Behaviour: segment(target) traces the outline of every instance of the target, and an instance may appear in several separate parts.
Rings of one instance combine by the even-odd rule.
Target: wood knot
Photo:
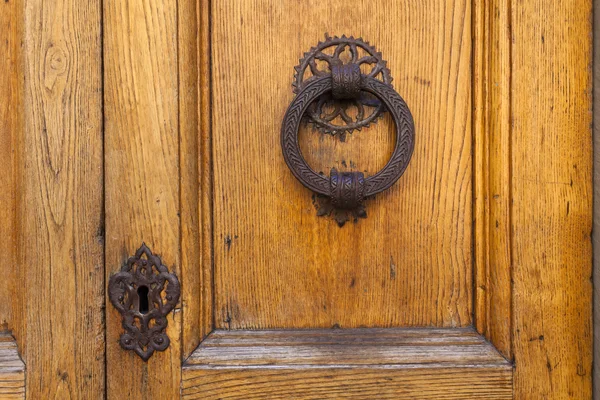
[[[68,60],[67,53],[62,48],[52,45],[46,50],[44,65],[44,81],[45,87],[49,90],[53,90],[58,78],[66,73],[68,69]]]

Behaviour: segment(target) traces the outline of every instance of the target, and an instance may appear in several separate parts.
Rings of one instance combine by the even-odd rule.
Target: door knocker
[[[297,68],[293,86],[296,94],[285,114],[281,130],[281,144],[285,161],[295,177],[307,188],[329,200],[328,204],[322,206],[317,214],[324,215],[334,212],[337,223],[342,226],[351,216],[365,218],[366,214],[363,203],[365,199],[389,188],[401,177],[408,165],[414,149],[414,123],[412,115],[404,100],[392,87],[390,73],[380,53],[367,43],[352,37],[331,38],[326,35],[326,40],[307,52]],[[392,156],[382,170],[366,178],[362,172],[349,171],[340,172],[333,168],[328,177],[314,171],[301,154],[298,136],[301,121],[306,118],[324,133],[339,135],[366,127],[377,120],[384,111],[390,112],[396,126],[396,143]],[[347,110],[352,105],[359,110],[354,120],[348,115]],[[340,57],[348,47],[351,60],[344,62]],[[327,64],[327,70],[319,69],[317,59]],[[366,107],[374,109],[369,115],[365,111]],[[364,65],[372,68],[364,74]],[[312,76],[305,78],[308,69]]]

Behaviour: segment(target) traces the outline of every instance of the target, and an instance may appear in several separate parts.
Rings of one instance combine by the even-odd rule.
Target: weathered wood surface
[[[22,141],[19,181],[19,259],[16,268],[23,271],[24,279],[17,282],[25,304],[25,336],[20,332],[21,347],[26,365],[27,399],[103,399],[105,382],[104,273],[102,95],[101,1],[59,0],[23,0],[24,23],[22,42],[24,80],[23,107],[20,111],[24,117],[24,130],[18,133]]]
[[[158,255],[169,269],[181,277],[180,239],[182,226],[180,222],[180,195],[184,196],[185,205],[191,204],[186,192],[180,192],[180,177],[188,183],[189,173],[181,171],[193,155],[192,141],[179,136],[179,107],[189,114],[189,97],[179,98],[177,0],[153,2],[135,0],[124,2],[104,2],[104,88],[106,183],[105,188],[106,210],[106,278],[118,270],[128,257],[144,242]],[[112,399],[170,399],[178,397],[181,372],[181,309],[177,308],[169,315],[167,333],[171,341],[168,350],[155,353],[146,364],[137,354],[120,349],[118,340],[123,330],[120,315],[107,300],[107,396]],[[179,158],[180,145],[192,155],[186,154],[184,165]],[[195,228],[186,224],[184,229],[193,233]],[[184,125],[181,131],[190,132],[190,126]],[[183,75],[181,79],[190,79],[189,75]]]
[[[512,391],[512,367],[489,343],[470,328],[458,329],[377,329],[270,331],[214,331],[187,361],[183,371],[183,399],[218,399],[224,397],[234,399],[321,399],[408,398],[431,399],[510,399]]]
[[[472,255],[471,14],[470,1],[372,2],[367,3],[279,1],[255,0],[232,3],[218,0],[212,2],[212,132],[214,163],[214,198],[215,324],[220,328],[307,327],[466,326],[472,323]],[[296,180],[286,166],[281,153],[279,131],[284,112],[293,97],[291,84],[298,59],[327,33],[360,36],[377,46],[389,64],[396,89],[405,99],[414,115],[417,131],[415,154],[404,176],[393,187],[367,203],[368,218],[339,228],[334,221],[317,217],[311,193]],[[393,124],[388,116],[375,126],[347,136],[346,142],[310,131],[303,132],[309,160],[326,173],[333,165],[343,170],[356,169],[372,174],[390,154]]]
[[[25,399],[25,365],[19,356],[16,342],[9,332],[2,332],[0,335],[0,399],[9,400]]]
[[[511,135],[513,331],[513,348],[515,364],[515,399],[563,398],[590,399],[592,391],[592,316],[591,225],[592,221],[591,60],[591,0],[557,1],[530,0],[522,2],[512,2],[511,15],[512,66],[511,103],[512,127]]]

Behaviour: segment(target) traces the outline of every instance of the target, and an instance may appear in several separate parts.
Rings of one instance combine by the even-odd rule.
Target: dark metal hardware
[[[383,80],[377,79],[378,75],[386,70],[384,61],[380,61],[381,55],[359,39],[343,38],[329,38],[305,55],[297,71],[295,88],[298,93],[289,106],[284,117],[281,130],[281,143],[285,161],[296,178],[305,186],[314,192],[330,199],[331,205],[319,211],[319,216],[335,209],[337,222],[341,226],[346,222],[348,211],[359,217],[367,217],[362,204],[365,198],[386,190],[398,180],[407,167],[414,149],[414,121],[409,109],[405,102],[390,84],[389,72],[383,74]],[[365,92],[379,99],[378,112],[389,111],[396,125],[396,145],[391,158],[381,171],[366,178],[360,172],[339,172],[333,168],[329,178],[314,171],[307,163],[301,153],[298,138],[298,132],[302,118],[308,111],[313,123],[320,125],[319,115],[315,117],[314,110],[322,106],[323,96],[328,95],[332,100],[349,99],[359,104],[365,97]],[[298,80],[307,66],[313,71],[316,58],[328,60],[332,72],[313,72],[314,76],[306,80]],[[363,45],[372,50],[377,56],[366,56],[358,59],[356,47]],[[367,74],[361,73],[360,63],[372,61],[376,63],[375,70]],[[348,63],[342,65],[339,56],[349,46],[352,57]],[[359,122],[364,128],[371,120],[364,119],[348,125],[343,129],[358,129]],[[332,56],[325,55],[322,50],[333,45],[337,46]],[[331,129],[330,125],[324,124],[325,129]],[[342,113],[341,105],[338,111]]]
[[[360,80],[362,67],[366,76],[379,79],[387,84],[391,84],[392,77],[386,61],[382,59],[382,54],[373,46],[359,38],[347,37],[329,37],[326,33],[325,40],[309,50],[300,61],[299,65],[295,67],[295,74],[293,84],[294,93],[298,94],[309,83],[318,78],[331,75],[334,79],[332,92],[321,95],[307,110],[307,119],[320,131],[324,133],[337,134],[343,139],[344,135],[355,130],[360,130],[377,121],[386,110],[380,100],[366,92],[357,90],[356,80]],[[353,83],[346,85],[336,78],[351,77]],[[353,118],[350,113],[350,109],[356,109],[357,113]],[[344,59],[346,48],[349,52],[348,59]],[[342,92],[354,88],[354,92]]]
[[[120,344],[123,349],[135,351],[144,361],[148,360],[155,351],[164,351],[169,347],[170,340],[165,331],[167,324],[167,315],[175,308],[180,296],[180,284],[176,275],[169,272],[167,267],[163,265],[159,256],[156,255],[143,243],[133,257],[129,258],[121,270],[110,278],[108,288],[110,301],[122,316],[122,325],[125,331],[120,338]]]

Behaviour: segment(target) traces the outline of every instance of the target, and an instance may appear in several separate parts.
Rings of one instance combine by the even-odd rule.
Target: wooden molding
[[[510,146],[511,128],[510,121],[511,81],[510,44],[510,0],[495,0],[489,1],[475,0],[473,10],[473,119],[474,145],[474,239],[475,325],[478,331],[494,344],[499,351],[507,357],[511,358],[511,314],[512,310],[511,291],[511,189]]]
[[[432,329],[389,328],[384,329],[297,330],[279,331],[216,331],[210,334],[194,354],[187,360],[182,377],[183,399],[219,399],[225,394],[232,399],[285,399],[297,396],[301,398],[385,399],[408,398],[431,399],[512,399],[512,366],[485,340],[471,328]]]

